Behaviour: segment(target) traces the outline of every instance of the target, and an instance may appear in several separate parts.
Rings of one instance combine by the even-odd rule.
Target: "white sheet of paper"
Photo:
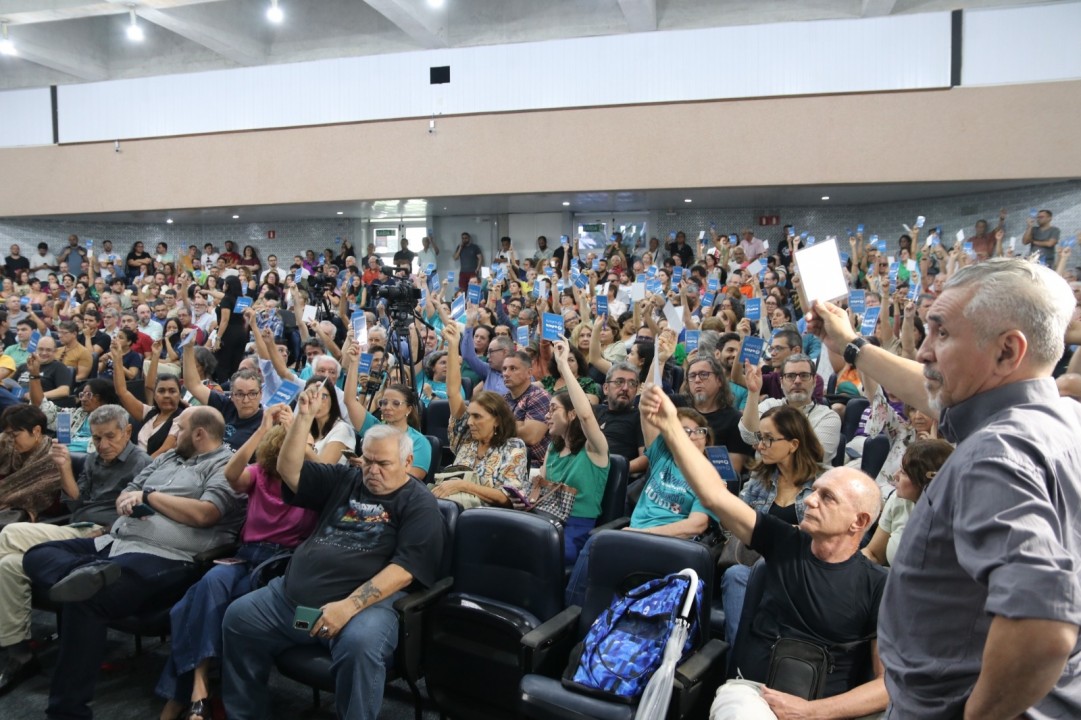
[[[645,299],[645,284],[636,282],[631,285],[629,294],[632,301],[637,302]]]
[[[837,245],[835,240],[826,240],[811,247],[798,250],[795,254],[795,262],[800,275],[805,296],[809,304],[813,304],[816,300],[833,301],[847,296],[848,292]]]
[[[963,243],[965,239],[965,234],[963,230],[958,230],[955,236],[958,243]]]
[[[682,308],[675,307],[670,303],[666,303],[663,309],[663,313],[668,323],[668,327],[674,331],[678,335],[685,328],[682,317]]]
[[[917,264],[915,260],[910,259],[906,263],[906,268],[911,272],[917,271]]]
[[[1017,240],[1016,236],[1012,236],[1010,239],[1010,249],[1012,250],[1016,250],[1016,240]]]
[[[757,278],[758,274],[760,273],[764,266],[761,261],[757,259],[751,263],[747,267],[747,271],[751,274],[752,278]]]
[[[896,260],[895,256],[890,255],[892,256],[888,256],[888,265],[892,265]]]
[[[770,244],[769,240],[764,240],[763,243],[763,247],[767,252],[770,248]]]
[[[316,320],[317,308],[312,305],[306,305],[302,312],[302,321],[306,324]]]

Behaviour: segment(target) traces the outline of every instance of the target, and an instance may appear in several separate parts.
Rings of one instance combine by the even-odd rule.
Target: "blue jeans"
[[[88,704],[93,698],[96,681],[105,649],[108,622],[156,607],[168,607],[179,598],[198,576],[193,563],[164,559],[150,554],[130,553],[108,558],[108,548],[96,552],[93,538],[43,543],[27,551],[23,562],[24,570],[33,583],[49,587],[78,567],[102,561],[113,562],[121,567],[121,577],[87,601],[63,604],[63,619],[58,660],[53,673],[47,716],[59,720],[82,720],[93,717]]]
[[[242,544],[236,556],[245,560],[246,564],[230,565],[216,565],[193,586],[173,608],[170,614],[171,630],[171,652],[155,691],[161,697],[187,704],[191,699],[194,669],[208,659],[222,657],[222,626],[226,610],[233,601],[251,591],[251,571],[261,563],[283,550],[281,546],[265,543]]]
[[[570,567],[574,565],[580,552],[585,544],[591,530],[596,526],[597,518],[585,518],[569,517],[564,524],[564,565]]]
[[[588,572],[589,560],[594,536],[589,536],[581,550],[575,563],[565,591],[565,602],[566,606],[576,605],[580,607],[584,605],[586,590],[588,583]]]
[[[222,669],[224,701],[229,720],[263,720],[271,715],[266,684],[276,656],[294,645],[319,644],[330,649],[336,691],[335,696],[337,714],[343,720],[376,720],[381,709],[387,663],[392,661],[398,638],[398,616],[392,604],[405,593],[398,592],[356,614],[335,638],[324,640],[309,636],[307,631],[294,629],[293,624],[296,607],[283,595],[283,578],[275,578],[267,586],[242,597],[230,605],[225,615],[223,630],[224,647]]]
[[[737,564],[728,568],[723,574],[721,582],[722,598],[725,617],[725,639],[730,645],[734,643],[738,629],[751,568],[746,566]]]

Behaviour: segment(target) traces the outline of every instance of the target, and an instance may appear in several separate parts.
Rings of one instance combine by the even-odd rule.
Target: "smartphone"
[[[67,526],[73,529],[84,529],[91,528],[95,527],[96,523],[88,521],[77,522],[71,523]]]
[[[322,615],[322,610],[318,608],[313,608],[302,606],[298,606],[295,612],[293,627],[298,630],[309,631]]]
[[[143,503],[139,503],[133,507],[132,512],[130,517],[135,518],[144,518],[156,514],[155,510],[147,504]]]
[[[240,565],[245,564],[248,562],[242,558],[234,557],[224,558],[217,559],[213,561],[215,564],[222,565]]]

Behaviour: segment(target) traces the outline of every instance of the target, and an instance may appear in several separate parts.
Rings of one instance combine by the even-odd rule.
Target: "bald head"
[[[840,467],[830,469],[814,482],[814,492],[806,498],[804,517],[800,527],[816,540],[838,543],[856,553],[864,535],[877,519],[882,507],[881,492],[874,480],[855,468]],[[841,560],[846,557],[847,550],[840,553]]]

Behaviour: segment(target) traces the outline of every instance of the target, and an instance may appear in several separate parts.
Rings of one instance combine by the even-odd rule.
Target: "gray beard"
[[[790,392],[786,397],[789,404],[799,406],[807,405],[810,400],[810,393],[804,392]]]

